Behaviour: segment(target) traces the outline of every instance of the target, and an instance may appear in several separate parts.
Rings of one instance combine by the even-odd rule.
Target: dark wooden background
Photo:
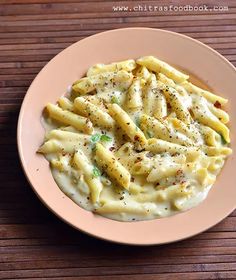
[[[43,206],[31,189],[24,176],[18,159],[16,143],[16,129],[19,110],[28,87],[41,68],[55,55],[69,45],[90,35],[109,29],[136,26],[160,28],[175,31],[195,38],[214,48],[236,65],[236,1],[156,1],[125,1],[121,2],[104,0],[97,1],[35,0],[0,0],[0,7],[0,279],[48,279],[113,280],[140,279],[144,280],[163,279],[187,280],[212,279],[236,279],[236,212],[208,231],[188,240],[169,245],[146,247],[132,247],[113,244],[91,238],[79,232],[62,222]],[[127,5],[131,8],[137,4],[156,4],[160,5],[177,4],[181,5],[198,3],[211,5],[216,4],[229,6],[229,10],[225,12],[130,12],[112,12],[112,5]]]

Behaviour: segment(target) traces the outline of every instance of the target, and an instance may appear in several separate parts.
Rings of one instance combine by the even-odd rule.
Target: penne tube
[[[84,95],[93,91],[96,89],[94,81],[90,78],[86,77],[84,78],[82,78],[74,83],[72,86],[73,91],[80,94]]]
[[[193,104],[193,105],[191,108],[192,111],[195,119],[204,125],[211,127],[213,129],[217,132],[221,134],[224,138],[227,143],[230,143],[229,128],[221,122],[209,109],[206,103],[203,98],[200,98],[198,102]]]
[[[77,150],[88,144],[90,140],[89,141],[90,137],[86,135],[70,132],[57,130],[53,130],[47,134],[46,140],[47,139],[48,139],[38,150],[39,153],[45,153],[43,154],[54,153],[73,153]]]
[[[139,64],[146,67],[150,70],[158,73],[159,72],[163,73],[164,74],[168,77],[179,83],[184,81],[188,79],[189,77],[189,76],[179,71],[168,64],[152,56],[144,56],[146,57],[142,57],[136,60],[137,64]]]
[[[197,148],[183,146],[178,144],[169,142],[164,140],[154,138],[148,139],[148,143],[145,149],[153,153],[169,153],[173,155],[177,153],[184,154],[185,154],[192,151],[197,150]]]
[[[88,72],[87,70],[87,77],[102,73],[107,72],[116,72],[122,70],[129,72],[133,71],[135,69],[136,65],[135,61],[133,59],[129,59],[129,60],[122,61],[109,64],[97,64],[89,68]]]
[[[177,84],[171,79],[166,76],[162,73],[158,73],[157,76],[158,83],[159,87],[161,84],[163,89],[165,84],[165,87],[170,87],[175,89],[180,95],[181,96],[185,98],[186,98],[190,99],[188,98],[188,94],[187,92],[183,87],[178,84]]]
[[[73,102],[71,102],[68,98],[64,97],[60,97],[58,101],[59,106],[64,110],[73,111]]]
[[[77,150],[75,154],[73,160],[75,164],[76,167],[83,172],[85,179],[85,180],[88,185],[90,189],[90,191],[91,199],[94,204],[99,201],[100,194],[103,188],[103,186],[100,180],[100,178],[94,177],[93,171],[93,167],[88,160],[88,159],[81,150]]]
[[[166,99],[164,95],[160,90],[156,89],[154,89],[154,95],[155,97],[153,105],[153,114],[155,118],[160,119],[165,118],[167,115],[167,104]]]
[[[165,75],[162,73],[158,73],[157,76],[157,80],[162,83],[166,86],[170,87],[175,88],[176,84],[173,80],[169,78]]]
[[[127,93],[126,102],[126,104],[127,108],[131,109],[140,108],[143,106],[142,94],[141,81],[140,79],[135,79],[129,89]]]
[[[153,74],[151,74],[150,77],[147,82],[145,87],[144,88],[143,102],[144,108],[144,113],[148,115],[153,116],[154,110],[154,106],[155,98],[154,91],[157,90],[157,85],[156,76]]]
[[[167,120],[168,124],[173,126],[173,128],[177,130],[179,132],[185,135],[195,143],[198,145],[202,144],[203,143],[201,134],[198,129],[194,124],[186,124],[182,121],[176,118],[170,117],[169,117],[165,120]]]
[[[167,105],[165,97],[159,89],[157,85],[157,82],[155,74],[151,74],[146,84],[143,97],[144,109],[144,113],[148,115],[153,116],[153,115],[157,118],[162,118],[166,116],[167,114]]]
[[[62,109],[59,107],[50,103],[48,103],[46,107],[47,111],[49,112],[49,116],[53,119],[64,124],[69,125],[70,125],[81,131],[85,133],[92,134],[93,130],[93,126],[91,122],[86,118],[73,113]]]
[[[52,153],[60,152],[64,152],[68,153],[73,152],[73,150],[72,146],[69,146],[65,148],[61,142],[57,140],[51,140],[47,141],[41,146],[40,147],[37,151],[39,153],[47,154]]]
[[[213,130],[213,129],[209,127],[204,125],[200,125],[200,131],[202,134],[206,145],[211,146],[212,146],[216,147],[221,145],[222,143],[220,134],[219,134]]]
[[[138,128],[130,117],[119,105],[115,104],[110,104],[108,108],[109,108],[109,112],[116,122],[123,130],[133,142],[139,142],[141,146],[144,146],[145,145],[147,141],[145,136],[142,131]]]
[[[140,123],[141,127],[142,130],[153,134],[154,137],[157,138],[182,145],[187,146],[191,146],[194,144],[193,141],[183,134],[171,129],[171,128],[170,126],[169,128],[167,123],[160,122],[160,121],[152,117],[146,116],[148,115],[143,114],[140,119]]]
[[[229,115],[224,111],[216,107],[212,104],[210,104],[212,103],[208,104],[208,107],[211,112],[223,123],[225,124],[229,122]]]
[[[115,180],[118,184],[126,189],[129,189],[130,179],[130,174],[122,164],[114,157],[113,153],[106,149],[102,144],[98,143],[97,142],[95,151],[96,157],[96,159],[98,166],[106,172],[110,178]]]
[[[141,65],[135,74],[136,76],[143,79],[147,81],[149,78],[151,74],[146,67],[142,66]]]
[[[187,81],[185,81],[180,85],[183,87],[191,94],[196,94],[202,96],[208,100],[209,101],[213,103],[213,104],[218,101],[220,104],[225,105],[228,101],[228,100],[224,98],[214,94],[206,90],[204,90],[198,87]]]
[[[103,91],[108,88],[112,86],[118,89],[128,89],[132,82],[133,78],[133,74],[129,72],[122,70],[121,71],[115,72],[106,72],[98,74],[83,78],[75,82],[72,87],[73,91],[79,94],[84,95],[88,93],[90,93],[95,90],[99,91]]]
[[[209,156],[216,156],[220,155],[227,156],[231,154],[232,154],[232,149],[228,147],[214,147],[204,146],[202,147],[204,152]]]
[[[77,97],[74,101],[74,106],[77,112],[78,112],[82,115],[89,118],[95,126],[96,125],[105,128],[112,128],[114,125],[114,121],[110,115],[103,110],[102,110],[97,106],[91,103],[82,97]]]
[[[163,91],[167,100],[168,103],[170,104],[171,108],[175,113],[177,117],[178,118],[182,121],[187,124],[190,124],[192,120],[191,116],[181,97],[177,91],[173,88],[169,87],[165,87],[164,91]]]

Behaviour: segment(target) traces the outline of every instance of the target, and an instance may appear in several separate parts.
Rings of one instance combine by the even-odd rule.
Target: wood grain
[[[228,11],[186,12],[143,12],[137,11],[113,12],[113,6],[128,6],[130,10],[136,5],[137,1],[128,1],[91,0],[75,1],[59,0],[55,1],[43,0],[0,0],[0,145],[1,149],[0,166],[1,185],[0,190],[0,279],[46,279],[114,280],[134,279],[138,280],[171,279],[179,280],[222,279],[236,279],[236,211],[219,224],[205,232],[188,240],[168,245],[139,248],[112,244],[89,237],[64,224],[43,206],[31,189],[24,176],[19,162],[16,145],[16,128],[19,109],[28,87],[36,75],[49,60],[63,49],[75,42],[98,32],[116,28],[139,26],[159,28],[178,32],[202,41],[215,49],[236,65],[236,1],[202,1],[197,1],[199,5],[223,5],[229,7]],[[191,1],[143,1],[137,2],[141,5],[188,5]]]

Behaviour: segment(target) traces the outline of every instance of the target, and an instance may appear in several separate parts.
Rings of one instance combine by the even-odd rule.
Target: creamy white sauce
[[[45,156],[49,161],[56,160],[60,160],[64,165],[63,171],[56,168],[51,168],[53,177],[60,189],[78,205],[87,210],[96,213],[97,209],[103,205],[103,201],[113,201],[117,202],[125,207],[130,206],[139,207],[143,211],[132,211],[116,213],[100,213],[102,215],[115,220],[125,221],[144,220],[170,216],[189,209],[197,205],[206,198],[212,184],[207,185],[203,187],[199,180],[198,174],[194,171],[187,170],[183,170],[183,174],[167,177],[159,180],[158,184],[147,182],[145,175],[132,175],[132,184],[139,186],[141,190],[137,194],[129,192],[123,188],[116,185],[104,172],[100,178],[103,184],[103,189],[100,196],[100,204],[91,204],[90,191],[82,173],[70,164],[71,156],[67,154],[59,153],[52,153]],[[103,143],[108,150],[115,146],[114,153],[117,159],[132,173],[133,164],[132,157],[138,157],[139,153],[132,151],[130,156],[116,148],[127,142],[127,136],[118,136],[117,127],[109,131],[95,127],[94,133],[105,134],[111,137],[112,141]],[[97,88],[97,97],[109,101],[114,97],[125,110],[125,91],[114,88],[109,84],[104,88]],[[151,159],[155,159],[155,165],[158,173],[164,165],[165,168],[181,165],[181,158],[171,156],[168,152],[161,155],[151,155]],[[175,185],[181,182],[181,179],[184,183],[189,182],[189,194],[185,196],[181,196],[181,194],[174,191],[166,196],[166,199],[155,199],[157,192],[168,192],[168,188],[174,188]],[[94,144],[91,140],[91,136],[88,136],[87,146],[77,143],[76,149],[81,149],[91,162],[91,164],[95,164],[92,151]],[[197,132],[194,137],[200,147],[204,142],[204,138],[199,132],[199,127],[197,123],[191,125]],[[127,111],[134,122],[138,124],[143,109],[132,111]],[[44,122],[45,130],[49,131],[59,126],[47,118]],[[213,183],[222,166],[219,166],[218,170],[213,171],[208,175],[212,177],[212,183]],[[191,107],[193,98],[182,98],[186,107]],[[150,158],[147,154],[149,152],[141,151],[142,160],[149,162]],[[199,164],[199,170],[204,160],[204,152],[201,153],[202,160]],[[65,129],[76,133],[75,129],[69,127]],[[184,136],[181,131],[176,131],[180,136]],[[67,144],[61,140],[62,145]],[[155,167],[150,166],[151,170]],[[70,92],[70,87],[67,92]]]

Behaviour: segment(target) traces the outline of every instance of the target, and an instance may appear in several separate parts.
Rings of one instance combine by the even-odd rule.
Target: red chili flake
[[[181,169],[180,169],[176,171],[176,174],[179,175],[183,174],[183,170]]]
[[[193,118],[194,114],[191,108],[190,107],[189,111],[190,114]]]
[[[167,104],[167,108],[170,109],[171,109],[171,105],[168,103]]]
[[[141,157],[137,157],[135,161],[135,163],[142,161]]]
[[[221,107],[222,107],[220,102],[217,100],[214,104],[215,107],[221,109]]]
[[[134,140],[137,141],[138,141],[140,137],[138,136],[140,135],[135,135]]]

